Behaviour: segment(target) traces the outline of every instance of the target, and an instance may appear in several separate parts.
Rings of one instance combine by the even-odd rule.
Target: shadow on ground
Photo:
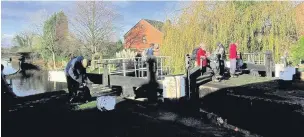
[[[287,93],[291,91],[297,90],[303,93],[304,89],[301,87],[292,87],[284,89],[279,89],[277,81],[269,81],[260,83],[250,84],[242,86],[228,88],[224,88],[217,91],[209,94],[200,99],[201,103],[201,108],[209,112],[212,112],[220,116],[224,119],[227,119],[228,123],[233,125],[250,131],[257,134],[264,136],[273,136],[277,137],[282,136],[291,136],[295,137],[304,135],[303,126],[304,128],[304,121],[303,104],[296,104],[297,100],[304,100],[304,98],[300,98],[297,94],[292,94],[285,96],[280,96],[276,93],[280,92],[278,91]]]
[[[167,136],[200,136],[202,135],[207,137],[212,136],[216,136],[212,133],[210,128],[203,133],[196,131],[196,129],[172,122],[169,122],[146,117],[145,114],[139,111],[152,112],[159,109],[156,107],[149,107],[146,109],[134,109],[138,103],[130,100],[120,102],[116,105],[116,109],[113,111],[105,112],[101,112],[95,108],[82,111],[73,111],[74,106],[69,104],[67,101],[67,94],[63,91],[56,91],[58,92],[47,93],[11,100],[10,112],[2,111],[2,136],[16,136],[20,137],[25,136],[32,136],[30,137],[39,136],[113,136],[117,137],[122,136]],[[9,105],[7,104],[2,104],[3,105]],[[134,113],[136,111],[139,113]]]
[[[198,93],[193,93],[194,97],[192,101],[180,100],[177,102],[172,101],[156,106],[150,106],[147,104],[127,100],[117,103],[115,111],[105,112],[100,112],[95,108],[82,111],[74,111],[75,104],[69,104],[66,92],[64,91],[51,92],[15,99],[2,98],[2,109],[2,130],[3,136],[57,136],[113,136],[117,137],[124,136],[212,136],[244,136],[216,127],[207,127],[205,123],[195,124],[196,128],[180,124],[175,121],[168,121],[157,119],[160,115],[158,113],[160,109],[178,113],[180,116],[200,119],[204,116],[199,112],[199,108],[216,114],[227,120],[228,123],[257,134],[264,136],[273,136],[277,137],[282,136],[302,136],[304,132],[301,127],[304,127],[303,104],[296,104],[296,99],[304,100],[300,96],[294,95],[295,98],[288,96],[279,96],[277,93],[278,89],[276,80],[265,82],[245,85],[236,87],[224,88],[200,98]],[[291,90],[302,90],[302,88],[291,87],[283,90],[280,92],[288,92]],[[122,87],[116,86],[116,91],[121,94]],[[185,123],[192,124],[199,121],[186,121]],[[167,117],[173,117],[170,113]],[[219,132],[228,132],[224,134]],[[11,110],[8,113],[7,109]]]

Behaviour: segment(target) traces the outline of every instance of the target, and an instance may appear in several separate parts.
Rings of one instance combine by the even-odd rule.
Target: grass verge
[[[97,107],[96,103],[97,105],[97,101],[92,101],[90,102],[78,105],[73,109],[76,111],[80,111],[90,109],[96,108]]]

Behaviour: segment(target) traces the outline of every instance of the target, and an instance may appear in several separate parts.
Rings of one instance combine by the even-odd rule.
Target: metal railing
[[[241,53],[242,54],[242,58],[244,62],[252,63],[254,64],[261,65],[265,65],[266,55],[266,53],[260,52],[258,53]],[[229,54],[226,54],[227,59],[229,59]],[[241,54],[239,53],[238,53],[239,56]]]
[[[119,74],[125,76],[129,73],[134,73],[135,77],[147,77],[147,72],[146,57],[133,57],[131,58],[118,58],[108,59],[96,60],[92,60],[92,63],[96,63],[94,64],[98,65],[93,67],[98,68],[99,74],[103,73],[101,69],[104,69],[104,64],[106,63],[108,73],[112,75],[116,75]],[[167,56],[155,56],[156,62],[156,73],[159,78],[163,77],[163,76],[171,73],[171,69],[169,64],[172,62],[171,57]]]

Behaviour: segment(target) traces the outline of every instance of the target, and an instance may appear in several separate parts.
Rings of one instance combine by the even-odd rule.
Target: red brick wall
[[[125,42],[125,48],[130,48],[137,49],[140,51],[150,47],[149,46],[152,42],[161,46],[162,43],[163,33],[158,30],[146,21],[144,20],[140,20],[137,25],[130,30],[125,36],[124,38]],[[143,42],[143,36],[146,36],[146,43]]]

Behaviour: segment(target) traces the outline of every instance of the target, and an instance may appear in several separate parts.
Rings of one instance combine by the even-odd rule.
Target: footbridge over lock
[[[151,81],[151,75],[155,75],[155,78],[160,87],[158,88],[163,89],[163,82],[166,77],[173,77],[177,75],[172,75],[172,69],[170,65],[172,61],[172,58],[167,56],[157,56],[153,58],[153,62],[148,63],[147,58],[142,57],[126,58],[105,59],[99,60],[92,60],[91,65],[92,69],[97,69],[99,73],[88,73],[88,78],[91,84],[101,86],[104,88],[109,88],[118,87],[121,91],[124,96],[134,96],[134,90],[139,87]],[[190,91],[194,91],[198,89],[198,86],[208,82],[212,80],[213,73],[208,72],[202,73],[202,66],[198,67],[193,66],[189,65],[192,60],[190,59],[190,55],[185,55],[185,63],[186,69],[185,73],[179,75],[184,79],[185,91],[184,89],[186,95],[190,96]],[[273,63],[271,53],[267,52],[268,53],[243,53],[243,60],[247,65],[246,69],[250,71],[253,70],[264,71],[268,74],[273,72]],[[56,81],[65,82],[65,76],[63,71],[58,72],[52,71],[49,74],[50,81]]]

